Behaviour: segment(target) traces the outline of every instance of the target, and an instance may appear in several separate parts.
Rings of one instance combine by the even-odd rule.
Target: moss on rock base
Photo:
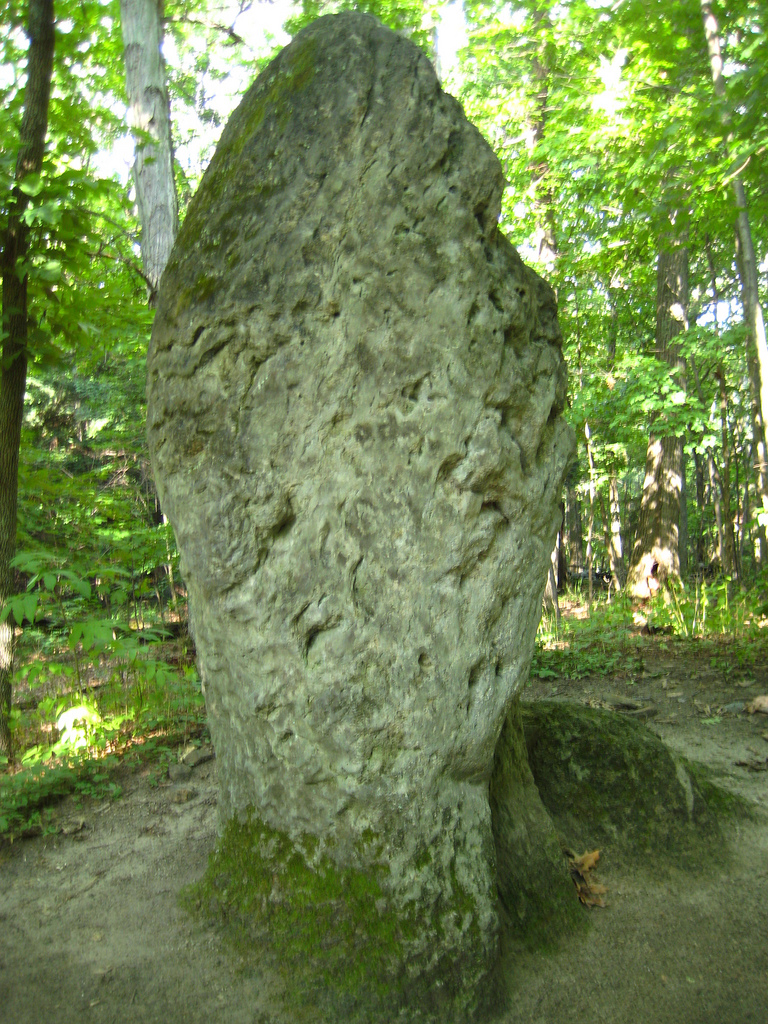
[[[295,841],[285,833],[271,828],[251,813],[243,820],[231,819],[211,856],[204,878],[183,892],[182,905],[223,927],[225,935],[245,960],[267,966],[282,977],[286,1003],[296,1021],[320,1018],[354,1024],[380,1021],[425,1024],[441,1021],[486,1019],[477,992],[463,990],[461,965],[439,961],[440,923],[421,914],[414,903],[398,908],[389,893],[387,865],[377,860],[378,838],[371,834],[361,840],[359,866],[338,866],[331,847],[322,848],[314,836],[306,835]],[[430,931],[436,936],[430,964],[413,956],[414,941]],[[452,896],[462,907],[467,895],[458,889]]]

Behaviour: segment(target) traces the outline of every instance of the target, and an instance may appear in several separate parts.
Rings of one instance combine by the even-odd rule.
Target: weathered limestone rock
[[[362,942],[377,946],[376,983],[324,971],[323,991],[335,988],[346,1017],[370,1018],[374,989],[390,1020],[427,1020],[447,1007],[467,1020],[497,950],[497,900],[489,789],[495,747],[510,701],[527,673],[559,511],[559,491],[574,442],[561,414],[567,388],[553,293],[521,260],[497,228],[503,179],[497,159],[452,98],[441,92],[432,67],[419,49],[367,16],[349,13],[322,19],[301,33],[262,74],[233,114],[185,221],[163,280],[148,361],[148,429],[158,488],[181,547],[199,662],[219,765],[223,822],[238,816],[248,848],[236,864],[254,863],[275,882],[248,909],[284,962],[323,975],[323,945],[359,962]],[[292,885],[306,903],[334,907],[322,943],[289,915]],[[287,934],[305,937],[309,950],[280,944]],[[377,921],[354,921],[367,907]]]

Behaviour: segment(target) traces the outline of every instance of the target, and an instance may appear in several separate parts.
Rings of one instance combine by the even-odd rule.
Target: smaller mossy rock
[[[508,713],[496,748],[494,768],[490,784],[490,802],[496,857],[498,891],[503,911],[503,933],[514,940],[521,940],[528,946],[555,946],[561,938],[586,924],[554,825],[541,799],[527,757],[520,698],[515,698]]]
[[[523,718],[529,763],[543,803],[562,838],[578,852],[597,847],[612,857],[631,862],[651,857],[672,857],[682,865],[695,866],[703,842],[719,838],[718,818],[697,776],[684,760],[675,757],[666,745],[645,726],[614,713],[567,702],[542,701],[523,704]]]

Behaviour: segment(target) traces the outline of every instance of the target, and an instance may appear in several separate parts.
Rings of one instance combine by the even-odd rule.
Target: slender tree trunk
[[[533,33],[540,40],[531,58],[532,79],[535,83],[534,110],[528,124],[528,146],[531,156],[529,167],[533,184],[538,255],[541,262],[549,269],[553,270],[557,257],[557,239],[553,192],[549,182],[549,165],[536,151],[544,136],[547,122],[549,89],[552,69],[551,23],[547,9],[540,9],[534,4],[531,11],[533,22]],[[550,556],[551,564],[544,595],[544,607],[555,612],[557,624],[560,620],[557,573],[559,564],[561,536],[559,532],[555,547]]]
[[[749,219],[743,179],[740,173],[732,173],[731,178],[736,208],[737,265],[741,279],[744,314],[748,329],[748,360],[752,408],[752,417],[758,490],[763,508],[764,517],[768,519],[768,346],[762,309],[759,301],[758,272]],[[705,36],[707,43],[715,95],[720,105],[721,122],[727,130],[731,119],[726,104],[726,86],[723,71],[719,26],[709,0],[700,0]],[[768,565],[768,547],[765,525],[761,523],[759,537],[759,559],[762,566]],[[732,140],[729,135],[726,145]]]
[[[609,481],[610,529],[609,554],[610,568],[617,590],[621,590],[625,582],[625,570],[623,552],[621,517],[621,506],[618,479],[615,474],[611,474]]]
[[[589,476],[590,484],[589,488],[590,508],[586,557],[588,570],[588,603],[590,614],[593,598],[593,547],[594,525],[594,509],[596,493],[595,468],[591,442],[591,434],[589,425],[585,423],[585,433],[589,470]]]
[[[584,564],[582,523],[581,514],[581,507],[576,488],[566,486],[565,515],[565,525],[568,569],[580,571]]]
[[[696,501],[699,512],[697,523],[695,542],[696,572],[698,573],[706,563],[705,535],[704,530],[704,511],[706,506],[704,480],[704,471],[701,456],[694,452],[696,492]]]
[[[678,437],[660,437],[652,434],[647,451],[646,470],[637,536],[626,586],[635,597],[650,597],[652,592],[651,580],[657,579],[661,582],[671,577],[680,579],[680,534],[681,502],[683,495],[683,442]],[[684,245],[661,249],[658,262],[657,285],[656,347],[658,357],[670,364],[670,372],[682,373],[682,362],[674,340],[686,327],[688,299],[688,251]]]
[[[120,0],[120,4],[130,122],[135,137],[135,159],[133,171],[141,233],[141,256],[148,288],[148,305],[154,308],[161,278],[178,232],[178,205],[173,168],[173,152],[170,108],[164,61],[162,56],[164,0]],[[169,550],[169,560],[165,566],[171,597],[171,606],[175,606],[175,579]],[[163,512],[162,521],[167,525],[167,518]]]
[[[551,39],[552,25],[548,10],[539,8],[533,3],[531,13],[533,21],[533,33],[538,40],[538,44],[531,57],[532,80],[535,84],[534,112],[528,124],[529,146],[532,156],[529,167],[533,184],[536,226],[536,241],[539,261],[551,270],[554,266],[558,253],[557,235],[553,192],[549,180],[549,163],[535,151],[544,138],[548,114],[549,93],[555,52]]]
[[[163,25],[163,0],[120,0],[130,124],[135,137],[135,161],[133,170],[141,232],[141,255],[149,290],[149,305],[155,306],[157,289],[178,231],[178,208],[173,171],[173,155],[169,100],[166,85],[165,67],[162,55]]]
[[[721,424],[721,433],[723,456],[723,468],[720,481],[722,498],[722,523],[723,535],[722,564],[723,572],[728,576],[736,575],[736,551],[733,516],[731,509],[731,469],[730,446],[727,412],[728,408],[724,369],[721,364],[716,371],[719,388]]]
[[[624,587],[626,574],[624,564],[621,519],[621,507],[618,476],[613,471],[609,477],[609,497],[610,521],[606,520],[606,529],[609,533],[606,544],[613,581],[618,592]],[[614,369],[618,332],[618,307],[615,288],[612,283],[608,289],[610,312],[610,319],[608,337],[608,363],[610,370]]]
[[[715,518],[717,547],[716,548],[716,556],[720,567],[724,568],[725,551],[724,529],[721,498],[721,489],[719,481],[719,472],[711,452],[708,457],[708,468]]]
[[[28,250],[28,228],[22,219],[29,199],[17,186],[12,193],[7,227],[2,250],[2,359],[0,363],[0,610],[4,607],[13,592],[13,570],[11,565],[16,545],[19,454],[26,382],[28,325],[27,318],[27,276],[18,274]],[[47,130],[55,38],[53,0],[29,0],[27,33],[29,38],[27,77],[15,175],[16,183],[41,170]],[[13,667],[13,623],[10,617],[0,624],[0,749],[10,760],[13,755],[10,725]]]
[[[738,552],[739,562],[742,567],[744,563],[744,552],[745,534],[748,541],[752,533],[749,529],[750,515],[750,474],[746,472],[743,487],[743,493],[742,512],[739,525],[738,544]],[[755,558],[754,546],[750,554],[750,562]]]
[[[680,503],[679,534],[678,547],[681,578],[685,578],[688,573],[688,554],[689,540],[687,494],[687,472],[686,468],[687,462],[684,447],[684,439],[680,437],[681,480]]]

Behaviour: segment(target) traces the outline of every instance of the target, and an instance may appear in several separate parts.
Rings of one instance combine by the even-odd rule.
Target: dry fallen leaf
[[[567,851],[570,873],[576,887],[578,898],[587,907],[606,907],[607,903],[603,898],[608,888],[590,878],[590,872],[596,864],[600,855],[600,850],[585,853],[579,857],[573,855],[571,851]]]
[[[761,695],[756,697],[751,701],[745,705],[745,709],[749,714],[753,714],[757,712],[768,714],[768,695]]]
[[[573,866],[583,873],[591,870],[596,864],[599,859],[600,853],[599,849],[585,853],[579,857],[572,858],[572,862]]]

